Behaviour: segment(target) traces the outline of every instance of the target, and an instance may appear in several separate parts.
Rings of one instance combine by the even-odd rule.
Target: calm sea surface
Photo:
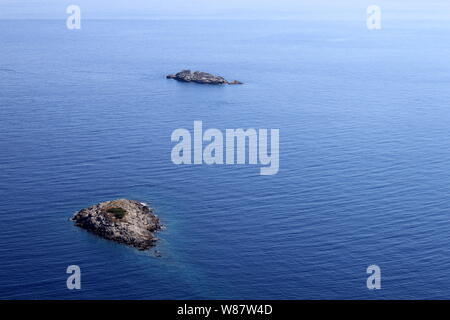
[[[118,298],[122,299],[243,298],[301,299],[450,298],[450,147],[450,29],[441,22],[386,21],[381,31],[368,31],[364,21],[218,20],[83,20],[81,31],[67,31],[64,20],[6,21],[0,23],[0,298],[51,299]],[[192,129],[194,120],[202,120],[204,128],[280,128],[280,172],[272,176],[259,176],[259,166],[176,166],[171,161],[171,132],[178,128]],[[75,211],[96,203],[123,197],[151,203],[168,229],[159,234],[162,258],[93,236],[68,221]],[[243,86],[203,86],[166,80],[165,75],[186,68],[206,71],[246,82]],[[382,290],[370,291],[366,288],[366,268],[373,263],[382,268]],[[66,289],[66,267],[75,263],[82,269],[82,291]]]

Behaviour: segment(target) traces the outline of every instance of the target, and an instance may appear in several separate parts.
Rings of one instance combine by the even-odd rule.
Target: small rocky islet
[[[244,84],[241,82],[236,80],[229,82],[225,78],[208,73],[199,71],[184,70],[175,74],[171,74],[166,76],[167,79],[172,79],[183,82],[192,82],[202,84],[209,84],[220,85],[224,84],[233,85]]]
[[[132,246],[140,250],[147,250],[154,246],[158,240],[154,233],[161,229],[161,224],[159,219],[152,209],[146,204],[133,200],[121,199],[103,202],[78,211],[71,219],[79,227],[87,230],[103,238]]]

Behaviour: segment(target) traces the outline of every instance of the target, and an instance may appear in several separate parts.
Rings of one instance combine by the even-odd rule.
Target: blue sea
[[[352,20],[240,19],[83,20],[81,30],[67,30],[65,20],[0,20],[0,299],[450,299],[450,89],[450,28],[447,22],[428,20],[384,20],[382,30],[368,30],[364,17]],[[175,165],[171,160],[171,133],[178,128],[193,129],[194,120],[202,120],[204,129],[264,128],[280,130],[280,169],[277,175],[261,176],[259,165]],[[97,237],[73,225],[69,218],[80,209],[115,198],[130,198],[151,204],[165,226],[156,249],[144,252]],[[185,69],[200,70],[245,82],[243,86],[205,86],[168,80],[164,76]],[[66,289],[66,267],[77,264],[81,269],[81,290]],[[367,267],[374,264],[381,268],[381,290],[367,290]]]

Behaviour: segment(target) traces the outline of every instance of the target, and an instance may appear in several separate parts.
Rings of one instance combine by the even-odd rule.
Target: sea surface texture
[[[450,24],[430,21],[385,20],[381,30],[367,30],[364,14],[359,20],[184,20],[83,20],[81,30],[67,30],[65,20],[1,20],[0,30],[0,298],[17,299],[363,299],[450,298],[450,104]],[[280,130],[280,169],[277,175],[261,176],[259,165],[174,165],[171,160],[171,133],[178,128],[193,129],[194,120],[202,120],[204,129],[264,128]],[[155,250],[144,252],[102,239],[76,227],[68,220],[76,211],[93,204],[117,198],[130,198],[151,204],[166,227]],[[206,86],[165,79],[166,75],[184,69],[201,70],[246,83],[240,86]],[[375,264],[381,268],[381,290],[366,289],[367,267]],[[78,265],[81,269],[81,290],[67,290],[67,266]]]

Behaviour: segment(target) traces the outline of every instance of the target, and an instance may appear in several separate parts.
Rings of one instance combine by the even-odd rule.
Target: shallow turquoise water
[[[360,298],[449,298],[450,236],[449,209],[450,150],[448,146],[449,129],[450,31],[440,23],[387,22],[379,33],[366,30],[364,22],[272,20],[236,20],[84,21],[80,31],[67,31],[64,21],[0,21],[0,213],[0,298],[122,298],[141,299],[188,298],[341,299]],[[170,159],[172,130],[184,127],[192,130],[193,120],[202,120],[205,128],[280,128],[280,172],[273,176],[259,176],[259,166],[175,166]],[[76,211],[91,204],[124,196],[152,204],[168,229],[159,234],[162,258],[98,238],[74,227],[67,219]],[[180,83],[165,79],[165,75],[185,68],[203,70],[246,82],[244,86],[210,87]],[[82,291],[69,291],[66,287],[66,266],[77,263],[82,269]],[[382,291],[369,291],[366,287],[366,268],[375,263],[382,269]]]

